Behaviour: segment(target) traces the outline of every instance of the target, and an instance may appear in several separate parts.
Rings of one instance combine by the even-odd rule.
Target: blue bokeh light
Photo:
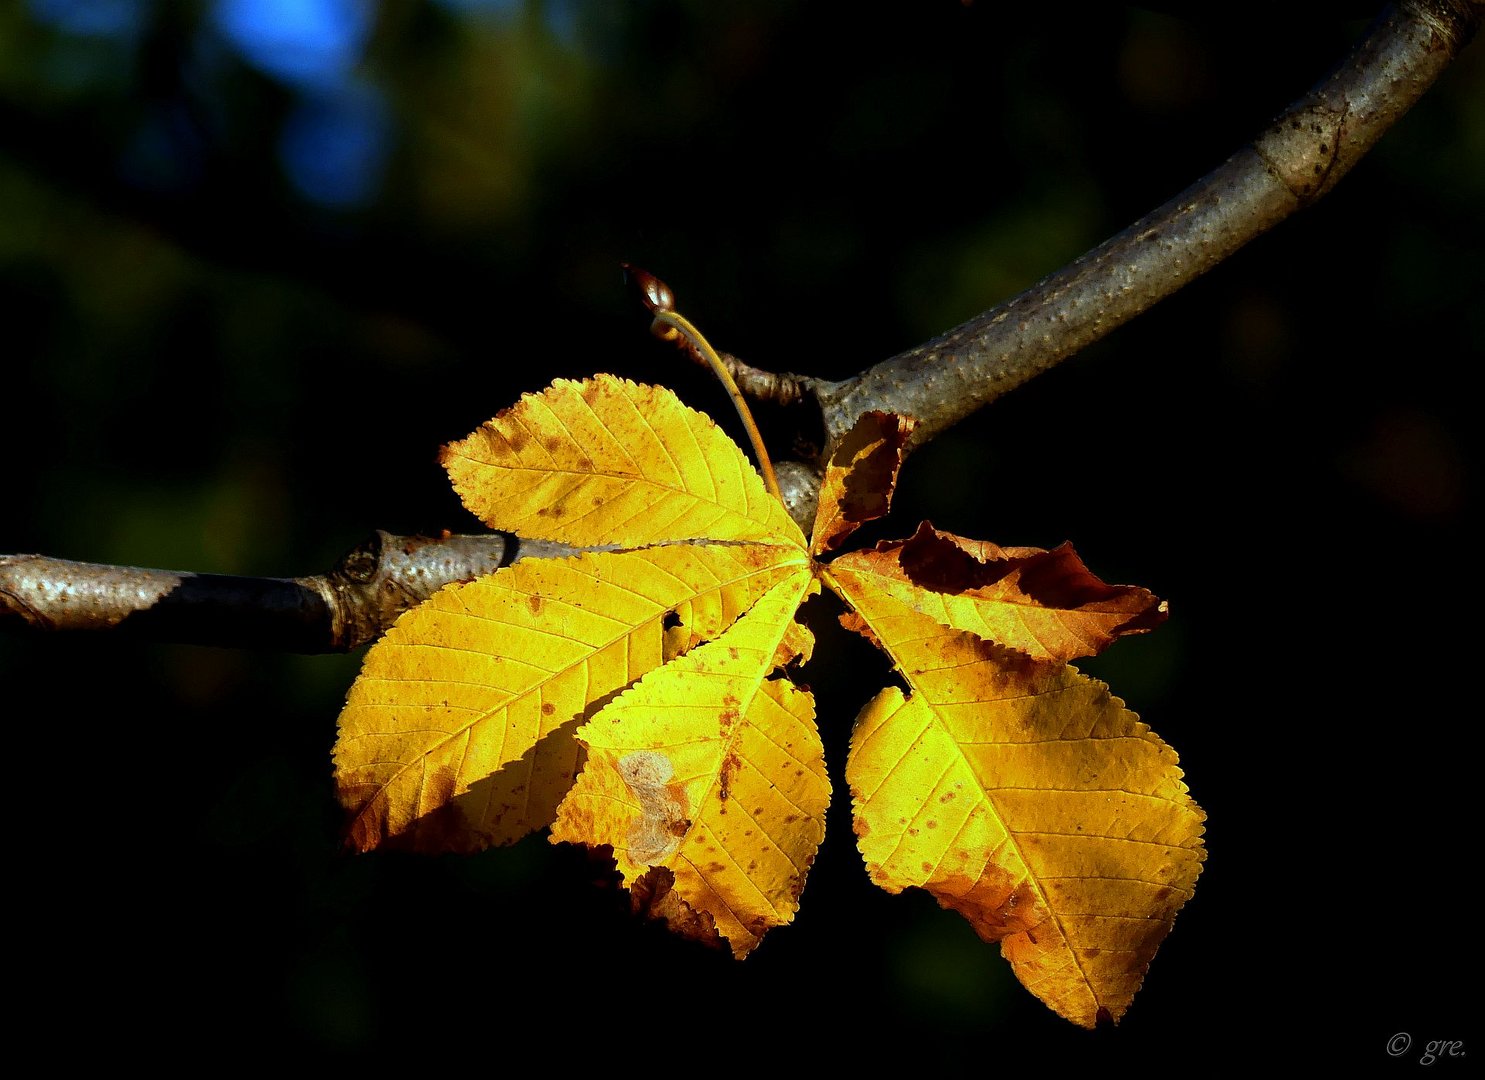
[[[372,86],[351,82],[334,93],[304,96],[287,118],[279,138],[280,161],[291,183],[307,200],[334,209],[352,209],[370,202],[378,192],[389,149],[390,135],[389,110],[383,95]]]
[[[358,62],[375,24],[376,7],[372,0],[217,0],[213,15],[215,25],[249,64],[291,86],[323,89],[346,80]]]

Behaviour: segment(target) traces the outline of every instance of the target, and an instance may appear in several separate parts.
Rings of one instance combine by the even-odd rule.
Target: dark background
[[[138,1061],[322,1054],[351,1063],[505,1070],[511,1054],[626,1073],[901,1064],[916,1071],[1141,1062],[1162,1068],[1303,1059],[1383,1063],[1388,1038],[1456,1039],[1480,1056],[1477,996],[1454,988],[1478,960],[1473,739],[1479,595],[1466,523],[1478,509],[1478,405],[1466,382],[1485,355],[1485,58],[1478,43],[1332,195],[1158,308],[942,437],[908,463],[890,533],[905,536],[919,520],[1005,544],[1074,542],[1096,572],[1169,598],[1171,622],[1087,664],[1180,752],[1192,793],[1208,812],[1208,867],[1121,1027],[1088,1034],[1055,1017],[1017,986],[995,950],[924,895],[890,897],[869,885],[853,847],[841,765],[852,715],[886,675],[817,601],[814,686],[838,795],[798,919],[740,966],[631,921],[598,867],[540,837],[474,858],[357,857],[341,851],[328,756],[337,712],[360,661],[78,639],[0,636],[0,697],[12,809],[6,982],[21,1004],[11,1050],[68,1039]],[[713,342],[760,365],[840,378],[943,330],[1053,270],[1217,164],[1325,71],[1366,28],[1368,5],[1292,21],[1253,4],[1212,9],[902,4],[280,0],[30,0],[0,9],[0,308],[5,315],[0,550],[226,573],[319,573],[375,526],[402,532],[476,528],[449,491],[435,449],[554,377],[605,371],[666,384],[734,429],[721,390],[646,333],[616,267],[629,259],[660,273]]]

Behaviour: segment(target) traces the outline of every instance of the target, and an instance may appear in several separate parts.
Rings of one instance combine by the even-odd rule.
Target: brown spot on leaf
[[[544,702],[541,706],[541,713],[545,716],[551,716],[556,712],[555,705],[549,702]]]
[[[914,535],[906,541],[878,543],[877,551],[888,552],[896,548],[902,570],[912,582],[932,591],[947,593],[959,593],[992,585],[1014,570],[1014,562],[996,545],[965,540],[950,533],[940,532],[927,522],[922,522]]]
[[[1035,891],[1029,880],[1014,881],[1008,872],[996,865],[987,865],[981,875],[974,880],[962,875],[947,876],[933,881],[927,886],[943,907],[959,912],[969,921],[979,935],[988,942],[997,942],[1009,935],[1032,931],[1047,916],[1039,906]]]
[[[486,427],[498,437],[503,439],[512,451],[519,452],[529,444],[530,440],[523,427],[518,424],[511,423],[506,431],[492,424],[487,424]]]
[[[532,594],[527,597],[527,604],[533,614],[539,614],[542,610],[544,606],[544,602],[543,598],[536,594]]]
[[[880,641],[863,618],[853,612],[847,612],[839,616],[839,622],[845,629],[859,634],[875,645],[880,646]]]
[[[1016,598],[1048,609],[1094,613],[1110,617],[1101,621],[1108,640],[1123,634],[1147,631],[1165,621],[1169,610],[1149,591],[1133,586],[1107,584],[1091,572],[1068,543],[1049,551],[1033,548],[1003,548],[941,532],[924,521],[911,539],[902,542],[878,544],[878,551],[898,550],[898,562],[909,581],[931,591],[991,599]]]
[[[715,949],[723,949],[727,944],[717,931],[714,920],[709,913],[695,910],[674,892],[674,876],[670,869],[663,867],[653,867],[630,886],[631,909],[637,915],[664,921],[672,932]]]
[[[805,874],[801,872],[790,876],[788,886],[788,890],[791,900],[797,902],[801,894],[805,884]]]
[[[902,450],[915,424],[914,418],[874,410],[863,414],[836,446],[826,466],[826,474],[821,487],[821,513],[815,530],[814,549],[823,553],[835,549],[862,523],[881,517],[887,513],[902,460]]]
[[[734,753],[729,753],[724,757],[719,774],[719,798],[724,804],[730,796],[732,781],[741,763],[739,757]]]
[[[631,752],[618,760],[618,771],[626,786],[640,805],[640,816],[631,827],[628,838],[629,856],[634,862],[642,865],[662,862],[674,854],[690,825],[684,787],[669,783],[674,774],[674,766],[667,756],[657,751],[641,750]],[[685,827],[677,831],[676,825],[685,821]]]

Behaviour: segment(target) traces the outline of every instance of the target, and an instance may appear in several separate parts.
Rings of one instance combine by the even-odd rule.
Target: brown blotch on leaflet
[[[1147,631],[1167,620],[1168,608],[1152,592],[1136,586],[1106,584],[1089,570],[1069,543],[1048,551],[1034,548],[1002,548],[940,532],[924,521],[912,538],[902,542],[898,560],[910,582],[939,593],[976,595],[1014,575],[1015,580],[1006,585],[1046,608],[1086,611],[1129,616],[1124,622],[1108,630],[1114,635]],[[882,543],[877,550],[890,550],[893,544]]]
[[[511,450],[518,452],[525,448],[530,442],[529,437],[522,426],[514,423],[509,426],[509,430],[503,430],[491,421],[481,427],[485,433],[487,442],[493,442],[496,438],[507,444]],[[506,410],[497,415],[496,420],[502,419],[512,410]]]
[[[815,539],[818,549],[825,553],[838,546],[862,523],[884,516],[888,511],[902,460],[902,449],[916,422],[912,417],[872,410],[862,415],[837,446],[827,465],[827,485],[839,483],[836,520],[822,523],[826,531]]]
[[[1008,872],[997,866],[987,864],[977,880],[963,875],[949,876],[925,883],[942,907],[959,912],[969,921],[981,938],[989,942],[997,942],[1008,935],[1031,932],[1045,917],[1045,912],[1038,909],[1036,891],[1029,880],[1015,881]]]
[[[847,612],[838,616],[838,620],[845,629],[859,634],[875,645],[880,646],[880,641],[863,618],[854,612]]]
[[[527,597],[527,604],[533,614],[538,614],[542,611],[544,604],[542,597],[532,594]]]
[[[556,710],[554,705],[549,702],[544,702],[541,706],[541,713],[545,716],[550,716],[554,714]]]
[[[674,774],[673,764],[667,756],[657,751],[638,750],[621,757],[617,764],[619,775],[640,806],[640,813],[628,834],[629,858],[638,864],[655,864],[669,858],[677,849],[690,824],[687,814],[689,806],[683,785],[669,783]],[[677,832],[676,825],[685,821],[687,826]]]
[[[718,812],[726,813],[725,803],[730,798],[732,781],[741,763],[739,757],[734,753],[728,753],[724,758],[721,765],[719,776],[719,800],[723,804]]]
[[[671,869],[664,867],[652,867],[630,886],[631,908],[634,914],[664,921],[672,932],[718,950],[726,949],[726,943],[717,931],[714,920],[709,913],[695,910],[674,892],[675,879]]]
[[[744,925],[746,930],[756,939],[760,939],[776,924],[765,916],[760,915],[750,918]]]
[[[877,544],[876,551],[899,550],[898,559],[903,571],[913,583],[934,592],[959,593],[994,584],[1011,572],[1023,560],[1011,556],[1011,550],[1022,556],[1045,553],[1037,549],[1004,549],[987,542],[968,541],[949,533],[939,531],[924,520],[913,536],[903,541],[884,541]]]

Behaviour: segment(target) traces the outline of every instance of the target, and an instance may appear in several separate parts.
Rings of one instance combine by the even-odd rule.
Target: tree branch
[[[1481,0],[1411,0],[1388,9],[1338,69],[1278,117],[1266,131],[1207,176],[1103,244],[1008,301],[922,345],[891,358],[846,381],[817,387],[829,445],[842,436],[863,412],[875,409],[911,414],[918,422],[909,448],[927,442],[948,427],[1088,345],[1182,287],[1285,218],[1322,197],[1428,89],[1473,35],[1485,11]]]
[[[348,650],[378,637],[402,613],[450,582],[473,579],[525,556],[550,557],[573,553],[561,544],[523,540],[501,533],[471,536],[403,537],[380,531],[342,557],[328,574],[288,579],[196,574],[76,562],[37,555],[0,556],[0,624],[23,625],[42,631],[106,631],[153,640],[310,653]]]
[[[795,375],[771,375],[729,357],[726,363],[747,392],[786,404],[817,403],[826,453],[862,413],[876,408],[915,416],[914,445],[920,445],[961,419],[1103,336],[1217,264],[1250,240],[1326,193],[1441,74],[1485,19],[1485,0],[1409,0],[1388,10],[1337,71],[1284,112],[1265,132],[1208,175],[1140,221],[1019,295],[925,344],[836,383]],[[402,612],[448,582],[470,579],[526,555],[567,554],[573,549],[500,535],[409,539],[380,532],[323,576],[289,579],[251,579],[99,566],[30,555],[0,556],[0,622],[47,630],[108,630],[158,639],[312,652],[348,649],[376,637]],[[780,479],[793,516],[808,523],[818,491],[819,475],[803,463],[781,463]]]

